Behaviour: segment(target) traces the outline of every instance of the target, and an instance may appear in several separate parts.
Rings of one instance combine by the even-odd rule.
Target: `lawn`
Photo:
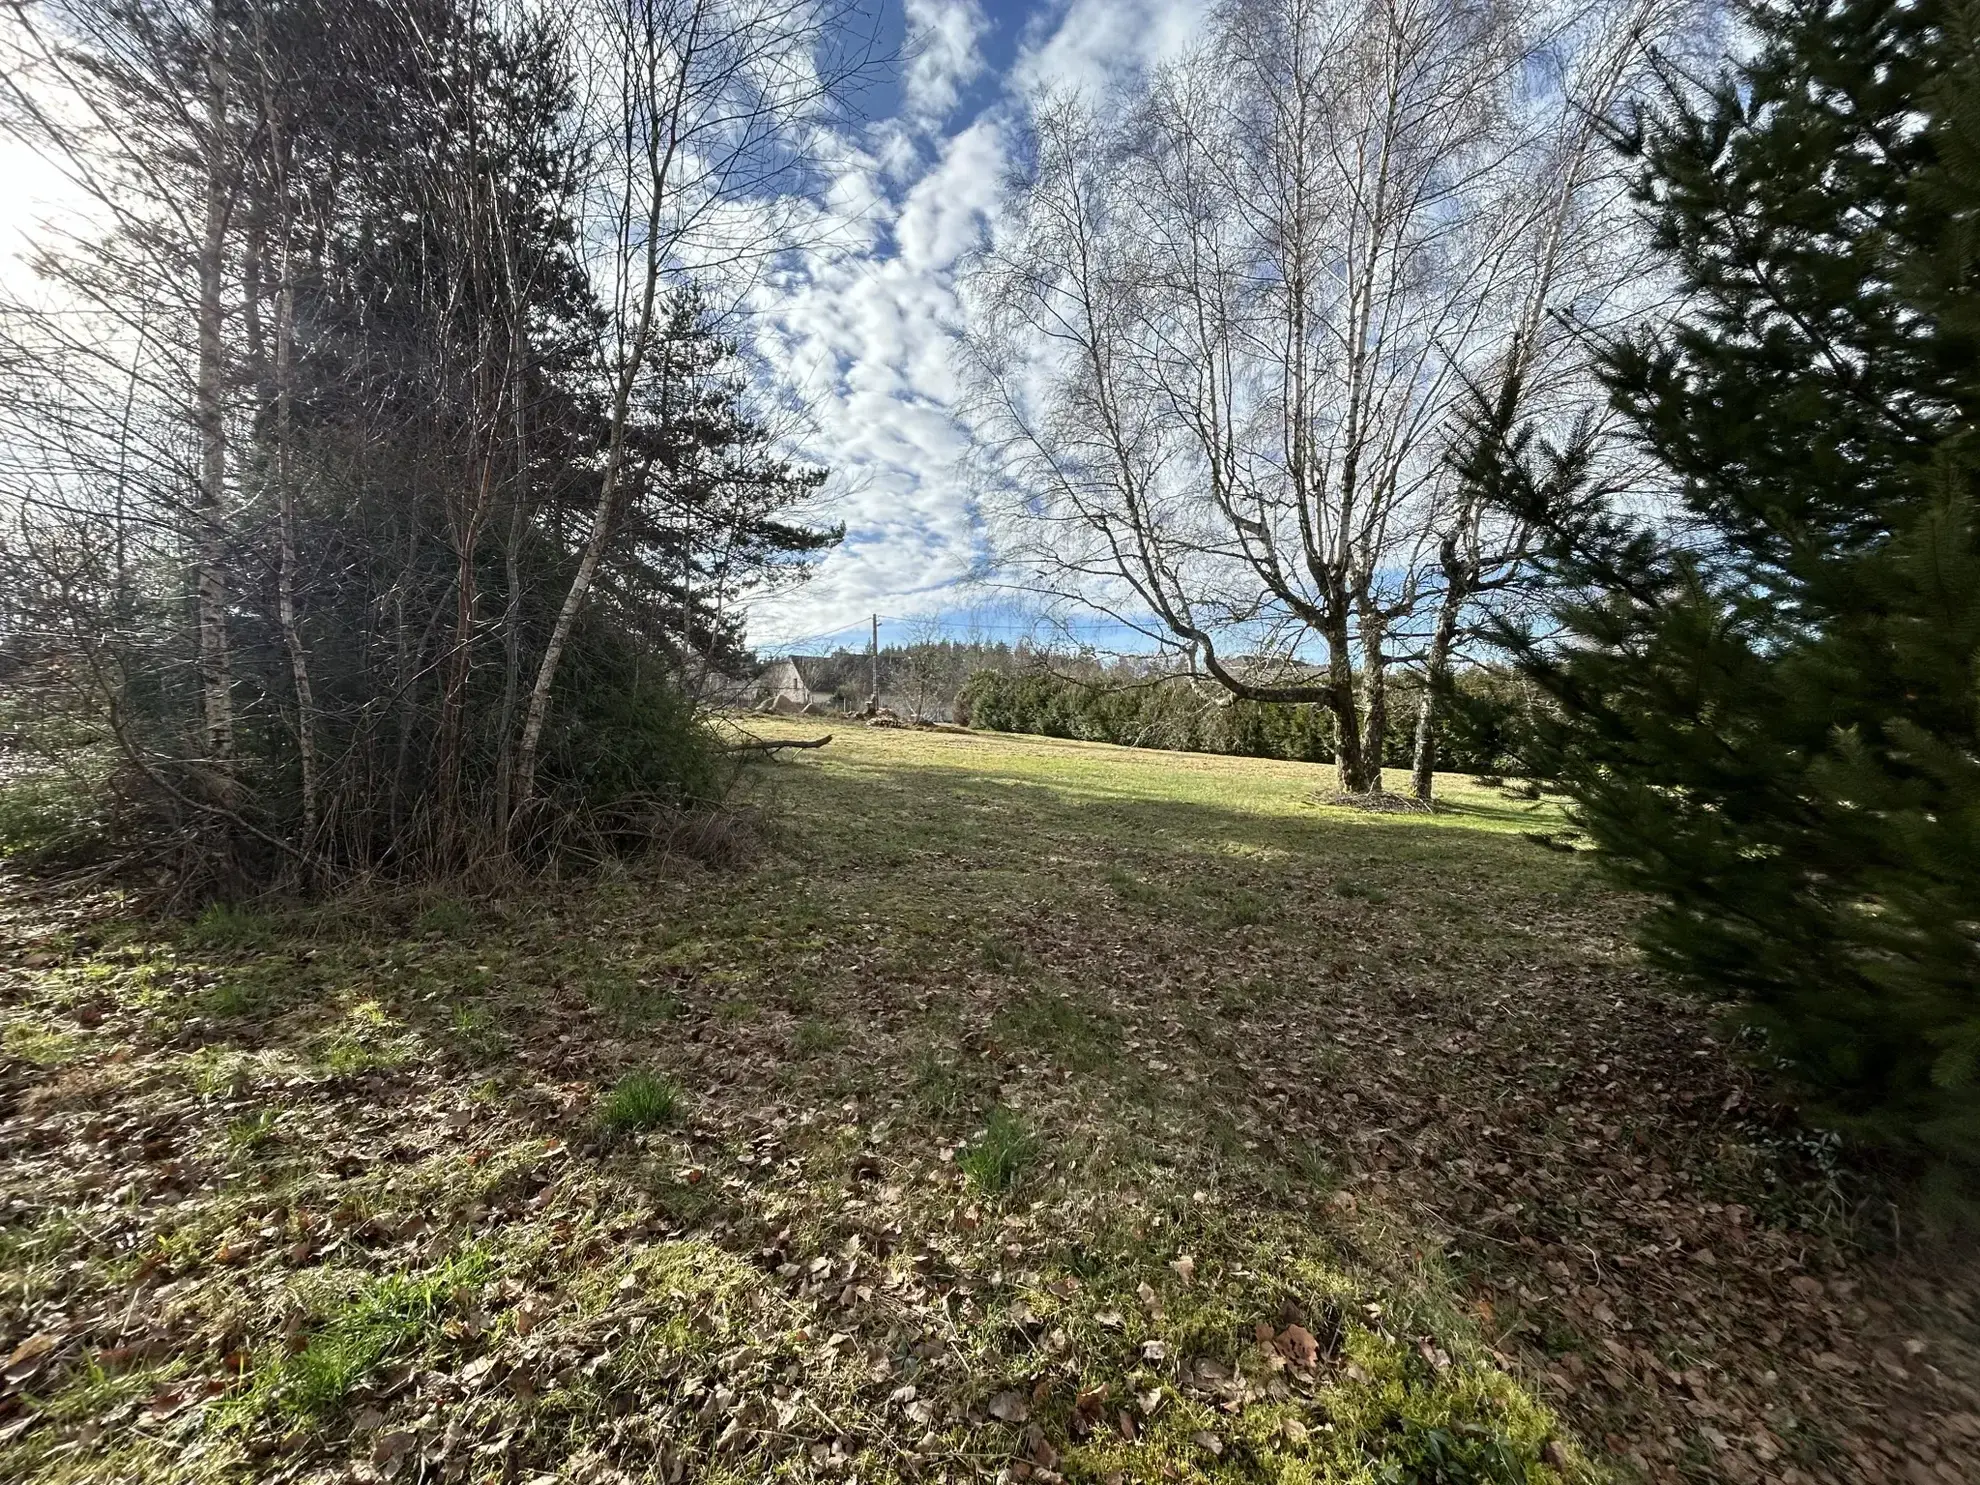
[[[801,722],[751,721],[770,739],[837,733],[829,747],[754,764],[736,794],[756,843],[740,868],[659,862],[501,899],[428,896],[211,911],[192,925],[144,919],[110,898],[6,882],[0,1128],[0,1477],[8,1480],[1135,1481],[1970,1480],[1980,1446],[1970,1273],[1866,1208],[1876,1190],[1785,1114],[1700,1007],[1641,967],[1627,941],[1632,909],[1581,856],[1542,848],[1524,808],[1452,778],[1439,814],[1360,814],[1328,805],[1325,769],[1033,739]]]

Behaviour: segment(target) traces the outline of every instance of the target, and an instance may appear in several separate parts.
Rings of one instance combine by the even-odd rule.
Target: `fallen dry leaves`
[[[102,901],[18,891],[6,911],[8,1056],[0,1071],[1,1345],[0,1457],[105,1478],[202,1450],[210,1478],[682,1480],[777,1459],[814,1477],[1058,1478],[1105,1443],[1191,1477],[1244,1468],[1253,1410],[1373,1377],[1341,1344],[1344,1324],[1389,1336],[1426,1378],[1462,1369],[1458,1337],[1395,1296],[1431,1285],[1465,1310],[1461,1325],[1618,1466],[1651,1480],[1966,1482],[1980,1453],[1971,1268],[1887,1230],[1847,1166],[1796,1127],[1687,1000],[1643,971],[1625,943],[1630,908],[1574,862],[1523,866],[1525,845],[1419,823],[1252,817],[1117,793],[1102,804],[980,775],[1000,759],[976,740],[881,733],[849,757],[780,768],[798,802],[785,851],[740,878],[648,876],[621,897],[583,889],[461,948],[386,933],[333,967],[298,944],[234,958],[160,952]],[[1220,1284],[1275,1285],[1191,1244],[1190,1217],[1257,1209],[1304,1221],[1396,1286],[1338,1322],[1260,1302],[1222,1355],[1176,1340],[1174,1318]],[[412,1300],[380,1283],[460,1273],[423,1291],[419,1340],[384,1351],[325,1412],[227,1413],[292,1362]],[[405,1039],[405,1059],[338,1071],[316,1056],[341,1012],[315,987],[233,1023],[196,1009],[245,964],[382,1007],[358,1042]],[[984,1196],[955,1167],[993,1100],[1052,1136],[1020,1199]],[[655,1066],[689,1090],[681,1123],[613,1145],[589,1123],[600,1089]],[[1152,1267],[1116,1292],[1090,1293],[1054,1259],[1120,1214],[1136,1216]],[[1320,1412],[1275,1425],[1284,1448],[1317,1448]],[[807,1056],[801,1030],[818,1020],[841,1040]],[[1111,1381],[1086,1372],[1106,1345],[1123,1368]],[[669,1007],[645,1021],[614,1009],[620,999]],[[1568,1472],[1571,1450],[1549,1438],[1539,1459]],[[953,764],[886,751],[942,745]],[[1148,1443],[1174,1417],[1180,1454]],[[1236,760],[1184,760],[1207,777]]]

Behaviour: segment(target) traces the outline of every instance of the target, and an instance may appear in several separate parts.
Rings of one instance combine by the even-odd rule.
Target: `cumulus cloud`
[[[1201,33],[1211,0],[1075,0],[1053,19],[1034,23],[1006,82],[1010,91],[1024,97],[1045,89],[1073,89],[1099,95],[1122,80],[1182,53]]]
[[[979,545],[977,515],[959,476],[968,441],[952,410],[959,391],[953,350],[962,319],[953,281],[958,260],[979,240],[997,206],[1006,157],[997,119],[985,117],[943,140],[932,162],[910,184],[883,198],[871,213],[878,247],[826,246],[810,252],[765,308],[759,345],[769,363],[787,368],[802,386],[812,428],[806,451],[835,471],[835,516],[848,524],[847,540],[803,590],[759,606],[751,629],[760,641],[774,643],[856,622],[871,610],[900,614],[942,609],[974,565]]]
[[[964,88],[982,74],[985,65],[978,46],[989,26],[977,0],[905,0],[908,60],[903,83],[903,118],[912,125],[927,127],[940,124],[955,110]]]
[[[1043,7],[1030,20],[996,94],[974,118],[949,123],[958,103],[983,70],[988,22],[977,0],[906,0],[911,44],[899,116],[873,125],[869,151],[832,187],[833,207],[856,206],[861,227],[808,250],[761,304],[759,346],[767,363],[783,369],[809,417],[805,453],[834,470],[832,516],[847,522],[847,542],[823,560],[811,584],[758,606],[750,628],[757,643],[776,645],[859,623],[871,612],[904,615],[951,610],[967,602],[963,589],[986,545],[982,518],[961,475],[969,439],[956,414],[960,390],[955,349],[964,314],[955,289],[956,265],[996,221],[1012,135],[1030,98],[1051,87],[1104,93],[1118,81],[1183,51],[1199,31],[1210,0],[1079,0]]]

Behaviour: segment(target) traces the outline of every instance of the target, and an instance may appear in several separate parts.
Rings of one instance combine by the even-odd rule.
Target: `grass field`
[[[829,747],[754,766],[738,794],[764,835],[745,868],[650,865],[506,901],[433,897],[210,913],[191,926],[143,921],[108,901],[7,884],[0,1173],[0,1480],[1138,1481],[1971,1480],[1980,1439],[1968,1274],[1892,1242],[1829,1147],[1787,1120],[1694,1004],[1643,970],[1627,943],[1632,910],[1580,856],[1541,849],[1521,807],[1452,779],[1437,815],[1362,815],[1322,804],[1332,776],[1319,768],[984,735],[837,728]],[[778,739],[827,730],[809,720],[750,724]]]

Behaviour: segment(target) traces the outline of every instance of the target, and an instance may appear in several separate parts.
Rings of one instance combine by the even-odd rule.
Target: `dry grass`
[[[16,1348],[0,1403],[0,1476],[10,1479],[1138,1480],[1965,1479],[1980,1432],[1957,1273],[1867,1246],[1858,1186],[1776,1111],[1691,1007],[1641,970],[1625,940],[1630,911],[1579,858],[1533,847],[1523,809],[1448,780],[1451,812],[1379,816],[1328,807],[1323,769],[1025,739],[851,728],[826,749],[759,765],[747,789],[774,837],[745,867],[635,869],[549,895],[215,914],[186,929],[119,919],[114,903],[16,895],[9,910],[0,1150],[0,1342]]]

